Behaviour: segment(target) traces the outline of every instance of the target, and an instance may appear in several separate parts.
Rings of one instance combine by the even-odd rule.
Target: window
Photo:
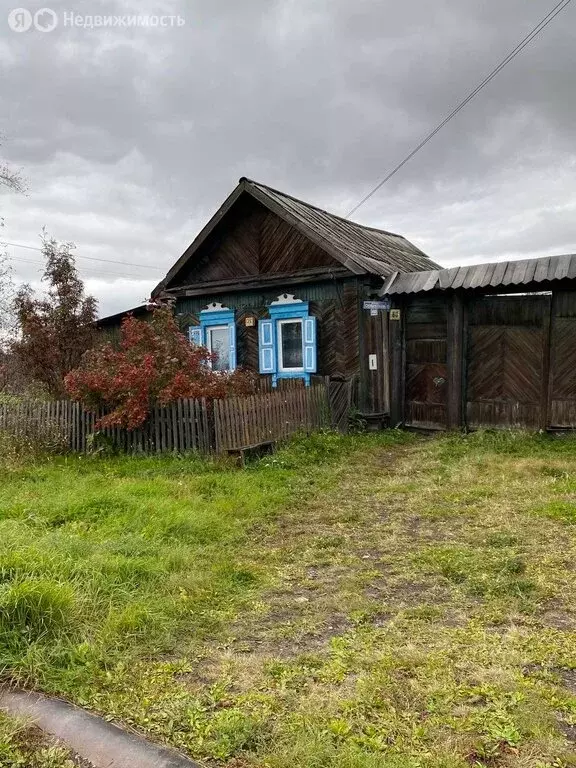
[[[210,352],[216,356],[211,365],[212,369],[216,371],[225,371],[230,370],[230,334],[228,324],[221,326],[211,326],[206,328],[206,346]]]
[[[304,371],[304,363],[302,323],[301,319],[295,320],[278,320],[278,329],[279,371]]]
[[[235,315],[234,311],[218,303],[214,302],[204,310],[200,311],[200,325],[189,329],[189,338],[191,343],[204,346],[217,357],[211,364],[214,371],[232,371],[236,369],[236,336]]]
[[[272,374],[272,383],[275,387],[279,378],[303,378],[309,386],[311,374],[316,372],[317,351],[316,346],[316,318],[309,315],[309,304],[285,293],[269,306],[270,319],[259,320],[259,350],[260,374]]]

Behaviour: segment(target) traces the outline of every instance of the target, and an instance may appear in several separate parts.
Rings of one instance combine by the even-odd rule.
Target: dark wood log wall
[[[362,288],[357,279],[334,280],[321,283],[294,287],[296,298],[309,301],[311,314],[317,318],[318,374],[338,378],[361,378],[360,337],[363,328],[360,319],[360,303]],[[182,329],[199,323],[199,312],[210,301],[216,301],[236,310],[238,364],[251,370],[258,371],[258,319],[267,317],[269,304],[283,291],[276,289],[251,292],[242,292],[195,298],[179,298],[175,308]],[[245,321],[249,316],[255,319],[254,326],[246,326]],[[362,398],[366,399],[365,388],[370,384],[363,380],[364,387],[361,391]],[[284,290],[290,290],[290,284],[287,280]]]
[[[427,295],[397,298],[395,303],[402,313],[402,321],[391,324],[391,355],[392,421],[422,428],[496,427],[537,429],[576,428],[576,290],[546,294],[508,296],[467,294]]]

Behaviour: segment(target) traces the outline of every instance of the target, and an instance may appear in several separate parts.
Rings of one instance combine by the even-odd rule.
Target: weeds
[[[40,732],[27,725],[8,718],[0,712],[0,765],[4,768],[75,768],[78,764],[67,749],[61,746],[50,744],[42,738]]]
[[[61,454],[66,453],[68,449],[67,438],[57,424],[44,420],[35,421],[23,419],[15,422],[0,430],[0,455],[4,464]]]

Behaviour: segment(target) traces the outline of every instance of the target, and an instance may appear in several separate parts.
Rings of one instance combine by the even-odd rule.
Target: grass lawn
[[[472,765],[524,768],[565,768],[576,764],[576,440],[502,433],[428,438],[392,431],[374,435],[323,435],[296,442],[245,471],[193,458],[77,458],[0,466],[0,662],[5,680],[60,695],[173,745],[206,764],[240,768],[467,768]],[[62,768],[73,764],[63,750],[34,743],[5,718],[0,719],[0,765]]]

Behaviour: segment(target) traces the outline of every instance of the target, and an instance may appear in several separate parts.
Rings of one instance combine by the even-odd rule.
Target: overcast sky
[[[79,258],[81,272],[103,315],[140,304],[244,174],[343,215],[484,77],[554,5],[554,0],[211,0],[49,0],[24,6],[35,12],[46,2],[58,14],[60,23],[52,32],[12,32],[7,16],[17,3],[0,0],[0,131],[4,136],[0,157],[24,171],[30,185],[27,197],[0,192],[3,239],[36,246],[43,225],[58,239],[75,241],[78,256],[125,262],[115,265]],[[355,220],[404,234],[442,265],[576,252],[576,147],[575,143],[576,3],[572,4],[443,131],[355,215]],[[186,21],[183,26],[83,28],[64,26],[64,15],[177,14]],[[19,279],[37,281],[39,252],[10,247]]]

